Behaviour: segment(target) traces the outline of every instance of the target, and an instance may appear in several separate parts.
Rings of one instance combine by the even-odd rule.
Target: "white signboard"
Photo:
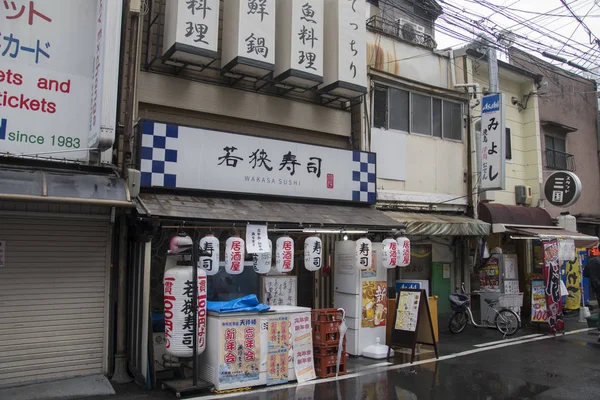
[[[246,230],[246,241],[247,253],[252,254],[256,254],[270,252],[270,248],[268,240],[267,225],[260,225],[248,224]]]
[[[275,74],[276,79],[303,86],[312,86],[323,81],[323,57],[324,35],[323,27],[324,17],[324,11],[323,0],[277,0],[277,48]]]
[[[6,256],[6,241],[0,241],[0,268],[5,266]]]
[[[482,190],[503,190],[505,187],[505,148],[504,144],[505,120],[505,113],[504,98],[503,94],[494,94],[483,96],[481,110],[481,133],[479,162],[480,164],[480,186]]]
[[[293,276],[283,276],[279,277],[275,276],[269,276],[264,278],[263,296],[262,303],[272,306],[296,306],[297,302],[297,277]]]
[[[264,75],[265,71],[273,71],[275,60],[275,34],[276,4],[275,0],[229,0],[224,2],[223,31],[222,43],[223,49],[222,66],[224,70],[232,69],[250,74]]]
[[[0,154],[5,153],[84,161],[88,159],[88,144],[108,149],[114,140],[114,127],[116,116],[116,96],[122,1],[99,0],[61,0],[59,8],[53,0],[19,1],[1,2],[0,12]],[[104,27],[103,32],[98,31],[100,26]],[[110,98],[113,104],[106,104]]]
[[[327,56],[324,65],[324,80],[320,90],[342,96],[353,97],[366,93],[367,81],[366,36],[365,1],[359,0],[326,0],[325,5],[325,35],[324,52]]]
[[[163,44],[163,52],[166,57],[179,61],[198,63],[203,63],[217,58],[220,4],[220,0],[201,0],[197,1],[183,0],[171,0],[166,2],[165,13],[165,22]]]
[[[376,155],[372,153],[345,150],[195,128],[145,121],[142,123],[141,180],[142,186],[180,188],[294,197],[372,203],[376,203]]]

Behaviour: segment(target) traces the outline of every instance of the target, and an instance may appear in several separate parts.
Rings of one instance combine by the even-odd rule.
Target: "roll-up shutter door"
[[[107,303],[107,256],[110,252],[109,235],[110,224],[108,219],[61,217],[24,217],[19,215],[1,214],[0,219],[0,241],[6,242],[4,267],[0,266],[0,386],[10,386],[26,382],[77,376],[103,372],[103,360],[105,356],[105,307]]]

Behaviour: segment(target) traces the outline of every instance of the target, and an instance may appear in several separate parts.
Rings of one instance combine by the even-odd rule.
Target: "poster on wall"
[[[375,251],[372,251],[371,254],[372,261],[370,266],[366,269],[365,270],[361,270],[361,278],[368,278],[375,277],[377,274],[377,255]]]
[[[586,249],[580,249],[576,249],[577,257],[573,260],[566,262],[566,266],[565,283],[568,293],[565,303],[565,308],[571,310],[576,310],[580,308],[581,302],[581,266],[579,254],[583,251],[584,253]]]
[[[500,280],[498,258],[490,258],[487,264],[480,270],[479,275],[480,285],[480,289],[486,291],[499,291],[500,287]]]
[[[0,241],[0,268],[5,266],[6,248],[6,241]]]
[[[301,313],[293,316],[293,327],[292,331],[293,337],[293,352],[294,366],[297,382],[300,383],[317,378],[316,377],[314,366],[314,359],[312,338],[311,313]]]
[[[293,276],[282,276],[280,277],[274,276],[265,277],[263,281],[263,303],[272,306],[296,306],[297,302],[297,277]]]
[[[421,297],[421,292],[409,292],[401,291],[399,295],[397,307],[395,329],[398,330],[409,331],[413,332],[416,330],[418,319],[419,305]]]
[[[246,228],[246,239],[247,253],[252,254],[259,254],[266,253],[271,251],[268,240],[267,229],[267,225],[262,225],[248,224]]]
[[[220,345],[224,355],[219,362],[219,370],[218,375],[219,383],[224,384],[239,382],[248,382],[249,385],[254,384],[258,384],[259,380],[260,364],[260,346],[259,323],[258,319],[232,318],[221,321],[220,336]]]
[[[546,301],[545,286],[544,281],[540,280],[533,280],[531,284],[532,284],[531,315],[531,322],[548,322],[548,314],[546,305]]]
[[[267,386],[285,383],[289,381],[288,372],[289,365],[288,360],[289,338],[289,320],[287,316],[278,316],[280,317],[268,318],[266,327],[267,349],[266,356]]]
[[[562,302],[560,294],[560,283],[559,254],[558,240],[542,241],[543,250],[544,264],[543,272],[545,283],[546,302],[548,311],[548,322],[550,326],[551,333],[564,330],[564,323],[560,317],[562,310]]]
[[[387,281],[362,281],[362,316],[361,327],[366,328],[378,327],[386,325],[388,296],[387,293]]]

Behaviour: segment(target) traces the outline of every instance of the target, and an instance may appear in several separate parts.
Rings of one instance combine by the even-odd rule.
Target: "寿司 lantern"
[[[362,237],[356,241],[355,253],[355,257],[356,265],[362,270],[369,270],[372,266],[372,242],[366,237]]]
[[[163,283],[164,287],[164,308],[166,351],[170,354],[179,357],[192,357],[194,353],[193,342],[194,330],[193,297],[193,266],[176,266],[165,271]],[[198,267],[197,283],[198,287],[197,306],[197,354],[201,354],[205,350],[206,327],[207,283],[206,272]]]
[[[309,271],[316,271],[320,269],[322,265],[322,242],[320,238],[316,236],[312,236],[305,239],[304,246],[304,262],[305,268]]]
[[[216,275],[219,271],[220,252],[219,249],[219,240],[211,232],[200,240],[199,245],[199,250],[201,253],[203,252],[208,255],[201,255],[199,258],[199,266],[206,271],[207,275],[211,276]]]
[[[253,254],[253,268],[256,273],[261,274],[266,274],[271,271],[272,257],[272,244],[271,240],[268,240],[268,247],[269,251],[267,252]]]
[[[293,239],[288,236],[282,236],[277,239],[276,244],[276,268],[278,272],[285,273],[291,272],[293,269],[294,243]]]
[[[410,263],[411,252],[410,245],[410,240],[405,237],[398,237],[396,240],[398,244],[398,253],[397,266],[402,267],[407,267]]]
[[[240,235],[235,235],[227,239],[225,249],[225,269],[228,274],[235,275],[241,274],[244,270],[245,246],[245,241],[238,236]]]
[[[392,238],[387,238],[383,240],[382,245],[381,259],[384,267],[390,269],[397,267],[398,251],[398,243]]]

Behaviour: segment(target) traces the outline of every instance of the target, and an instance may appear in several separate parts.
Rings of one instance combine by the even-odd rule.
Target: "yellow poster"
[[[258,382],[260,369],[260,345],[259,322],[256,318],[233,318],[221,320],[220,341],[222,359],[219,364],[219,383],[246,382]]]
[[[581,300],[581,271],[579,257],[578,257],[573,261],[566,261],[566,279],[565,284],[569,293],[566,299],[565,308],[571,310],[576,310],[580,308]],[[585,249],[577,248],[576,254],[578,255],[580,251],[585,251]]]
[[[386,325],[388,297],[387,294],[387,282],[383,281],[363,281],[362,286],[362,316],[361,327],[366,328],[382,326]]]

